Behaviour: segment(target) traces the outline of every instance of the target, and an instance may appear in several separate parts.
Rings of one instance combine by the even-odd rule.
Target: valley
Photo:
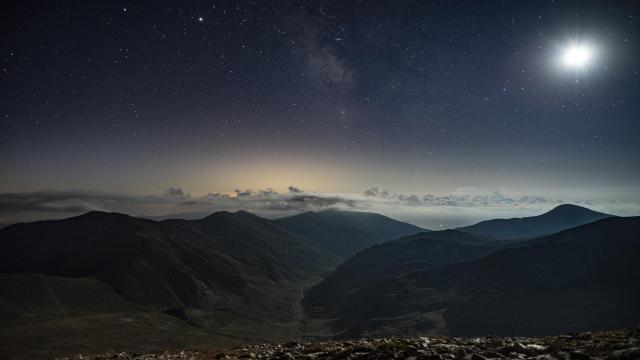
[[[536,238],[503,239],[472,233],[473,227],[440,231],[429,231],[376,214],[335,211],[308,213],[271,221],[243,211],[215,213],[198,220],[146,220],[121,214],[93,212],[69,219],[13,225],[0,230],[0,331],[4,355],[18,354],[22,357],[61,356],[74,352],[97,353],[112,351],[154,352],[169,348],[193,349],[241,344],[428,335],[481,336],[490,334],[532,336],[633,327],[640,319],[640,280],[636,272],[629,272],[639,254],[640,219],[599,215],[593,223],[593,212],[585,208],[564,206],[537,217],[505,221],[495,226],[512,229],[528,222],[562,224],[560,231]],[[557,221],[570,212],[569,221]]]

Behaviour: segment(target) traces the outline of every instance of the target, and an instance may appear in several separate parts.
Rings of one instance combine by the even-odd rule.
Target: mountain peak
[[[249,211],[244,210],[240,210],[233,213],[236,215],[246,216],[253,217],[257,217],[259,216]]]
[[[130,216],[122,213],[114,212],[108,212],[104,211],[92,210],[80,215],[71,218],[84,219],[93,219],[124,218],[129,218]]]
[[[507,239],[530,238],[547,235],[605,218],[613,216],[608,214],[597,212],[581,206],[570,204],[563,204],[555,207],[549,211],[537,216],[507,219],[496,219],[483,221],[474,225],[461,228],[461,230],[466,232],[498,239]]]
[[[562,204],[555,207],[549,211],[539,216],[550,217],[555,217],[562,218],[568,221],[571,219],[586,218],[590,218],[597,219],[607,217],[611,217],[612,215],[607,214],[595,211],[585,207],[573,204]]]
[[[211,213],[202,219],[213,218],[224,217],[229,216],[233,216],[234,214],[228,211],[224,211],[216,211],[212,213]]]
[[[551,213],[572,212],[577,212],[579,211],[591,213],[596,212],[586,207],[585,207],[573,204],[561,204],[548,211],[547,213]]]
[[[307,212],[275,220],[277,224],[292,232],[307,238],[319,244],[335,255],[342,257],[348,257],[370,246],[401,237],[427,231],[414,225],[398,221],[379,214],[365,212],[334,210],[326,210],[317,212]]]
[[[113,213],[97,210],[92,210],[78,216],[102,216],[111,214]]]

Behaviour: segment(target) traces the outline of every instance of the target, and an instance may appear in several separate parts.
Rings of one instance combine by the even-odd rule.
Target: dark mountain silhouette
[[[454,229],[448,229],[446,230],[425,232],[388,241],[395,244],[412,242],[419,239],[429,239],[447,241],[470,245],[489,246],[507,244],[503,241],[488,237],[465,232]]]
[[[608,214],[597,212],[580,206],[568,204],[560,205],[545,213],[537,216],[521,218],[501,219],[487,220],[470,226],[459,228],[459,230],[477,235],[489,237],[497,239],[520,239],[537,237],[547,235],[605,218],[614,216]]]
[[[321,318],[335,318],[340,319],[333,324],[334,331],[350,330],[345,336],[355,334],[362,325],[368,323],[390,303],[386,299],[388,290],[387,285],[400,275],[465,261],[485,256],[499,249],[493,245],[494,240],[454,230],[446,230],[416,234],[376,245],[360,252],[343,263],[324,280],[307,291],[304,302],[305,307],[312,317]]]
[[[275,220],[275,222],[290,231],[315,241],[318,245],[334,254],[343,257],[348,257],[365,248],[392,239],[427,231],[417,226],[395,220],[385,216],[375,213],[329,210],[320,212],[308,212],[293,216]]]
[[[172,315],[135,304],[117,295],[110,285],[92,277],[72,278],[32,274],[0,274],[0,359],[47,359],[69,354],[102,352],[123,349],[139,352],[161,351],[170,348],[179,348],[199,346],[203,344],[221,344],[230,342],[234,339],[224,335],[224,330],[217,333],[196,327]]]
[[[422,270],[411,269],[374,283],[367,289],[366,297],[349,294],[347,303],[341,308],[358,309],[364,314],[356,317],[333,306],[315,291],[310,291],[305,301],[316,316],[339,317],[333,329],[344,336],[437,332],[468,336],[493,334],[504,335],[539,335],[637,326],[640,320],[640,272],[634,271],[640,254],[640,217],[628,218],[611,217],[538,239],[532,246],[498,250],[487,256],[464,262]]]
[[[202,219],[153,221],[115,213],[92,212],[70,219],[11,225],[0,230],[0,337],[9,340],[16,353],[30,352],[36,357],[84,349],[135,349],[142,351],[159,349],[162,345],[181,346],[227,344],[237,342],[287,341],[317,336],[343,337],[437,333],[457,335],[532,335],[633,326],[640,321],[640,274],[634,270],[640,253],[640,218],[610,217],[547,236],[517,242],[456,230],[430,232],[377,214],[333,211],[305,214],[271,221],[245,211],[215,213]],[[573,221],[584,221],[585,208],[561,206],[539,217],[515,220],[529,222],[544,217],[543,227]],[[323,281],[303,292],[323,274],[330,273]],[[350,254],[355,254],[336,269],[338,262]],[[39,339],[49,339],[44,345]]]
[[[297,310],[302,290],[320,274],[334,267],[337,260],[320,249],[312,241],[291,233],[270,221],[246,212],[229,213],[225,212],[215,213],[201,220],[171,220],[156,222],[114,213],[93,212],[70,219],[13,225],[0,230],[0,274],[34,274],[79,279],[94,279],[111,287],[115,294],[145,312],[165,311],[190,324],[234,337],[269,340],[286,339],[296,332]],[[59,297],[70,295],[53,295]]]
[[[161,329],[175,329],[185,334],[184,345],[205,339],[210,344],[240,341],[282,341],[299,338],[301,331],[303,289],[334,268],[345,254],[362,249],[372,243],[424,230],[377,214],[330,211],[271,221],[243,211],[234,213],[218,212],[197,220],[172,220],[156,221],[114,213],[92,212],[68,219],[11,225],[0,230],[0,297],[1,328],[12,334],[29,333],[25,337],[14,336],[14,345],[27,349],[42,346],[30,340],[44,337],[54,339],[65,350],[65,338],[84,339],[82,343],[100,348],[123,347],[148,350],[168,341]],[[116,331],[124,336],[100,336],[107,330],[129,325],[120,319],[132,319],[136,325],[130,331],[147,334],[138,338],[136,346],[130,346],[127,331]],[[286,228],[295,229],[303,234],[294,233]]]

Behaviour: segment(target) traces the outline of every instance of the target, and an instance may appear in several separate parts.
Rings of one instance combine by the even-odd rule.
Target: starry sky
[[[530,214],[563,202],[584,203],[596,209],[625,214],[640,214],[640,6],[629,1],[93,1],[15,1],[3,6],[0,139],[0,223],[75,213],[94,208],[152,215],[243,208],[274,214],[336,206],[380,211],[430,227],[459,225],[498,214]],[[594,55],[584,67],[568,68],[560,59],[572,44],[588,44]],[[459,207],[475,214],[460,217]]]

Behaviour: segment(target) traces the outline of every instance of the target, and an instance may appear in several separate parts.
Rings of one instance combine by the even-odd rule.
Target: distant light
[[[578,69],[582,69],[586,67],[591,61],[593,57],[594,53],[593,49],[589,46],[584,44],[573,44],[564,50],[562,57],[562,61],[565,66],[572,68]]]
[[[198,17],[198,21],[201,22],[205,21],[204,20],[203,17]]]

